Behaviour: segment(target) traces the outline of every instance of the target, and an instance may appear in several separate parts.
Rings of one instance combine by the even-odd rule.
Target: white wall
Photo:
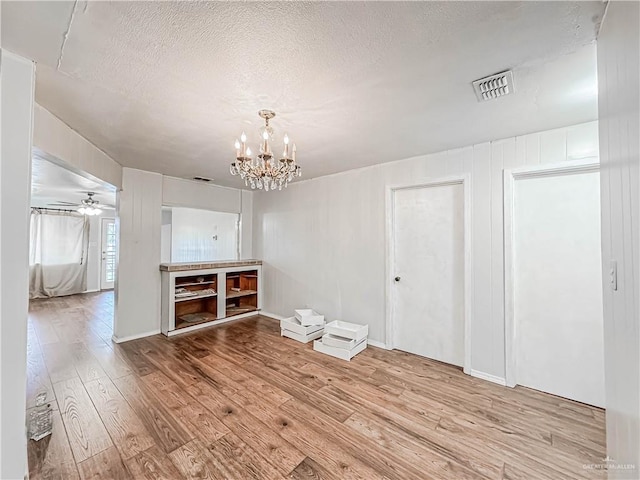
[[[172,177],[163,176],[163,205],[167,206],[184,207],[231,213],[240,213],[241,209],[241,197],[240,190],[232,188],[219,186],[196,181]]]
[[[506,168],[597,156],[597,122],[496,141],[294,183],[281,192],[261,192],[254,195],[254,254],[264,261],[264,311],[290,316],[292,309],[306,305],[316,308],[330,319],[340,318],[370,324],[370,339],[385,343],[385,186],[416,183],[421,180],[463,173],[471,174],[472,202],[473,294],[471,337],[471,362],[473,370],[504,378],[504,299],[502,170]]]
[[[640,5],[636,2],[610,1],[608,6],[598,39],[598,67],[601,174],[602,236],[602,252],[604,287],[605,355],[605,376],[607,419],[607,453],[617,464],[635,464],[635,471],[610,470],[610,478],[638,478],[640,474],[640,300],[640,246],[639,166],[640,148],[638,134],[640,127],[639,97],[640,85],[639,73],[640,43]],[[614,293],[609,286],[610,260],[618,261],[618,289]]]
[[[253,192],[244,190],[208,184],[202,182],[163,176],[163,205],[173,207],[184,207],[214,211],[240,214],[240,243],[241,249],[240,258],[245,259],[253,259],[253,235],[252,231],[253,225]]]
[[[174,207],[171,214],[171,262],[195,262],[229,260],[236,260],[238,256],[238,222],[239,216],[238,214],[190,208]]]
[[[242,190],[241,193],[240,229],[240,259],[253,259],[253,205],[254,195],[252,191]]]
[[[162,175],[135,169],[123,168],[122,189],[118,196],[118,207],[117,226],[119,234],[115,303],[114,340],[122,341],[132,337],[160,332],[160,275],[161,243]]]
[[[0,69],[1,111],[0,212],[0,441],[0,479],[22,479],[27,471],[25,412],[28,294],[28,262],[31,167],[32,121],[34,86],[34,63],[1,49]]]
[[[161,263],[171,263],[171,246],[172,224],[172,212],[171,208],[162,208],[161,235]]]
[[[40,105],[36,104],[34,111],[34,137],[33,142],[34,154],[51,161],[82,175],[101,181],[106,182],[118,188],[122,187],[122,168],[119,164]]]

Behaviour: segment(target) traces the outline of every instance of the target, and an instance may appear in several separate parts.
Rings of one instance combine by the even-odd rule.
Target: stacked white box
[[[325,324],[324,316],[319,314],[311,309],[294,309],[295,317],[303,326],[321,325]]]
[[[302,343],[307,343],[312,340],[319,338],[324,334],[324,316],[318,314],[315,311],[308,309],[302,310],[295,310],[295,316],[281,320],[280,324],[281,328],[281,335],[293,339]]]
[[[368,329],[368,325],[360,325],[338,320],[336,320],[327,324],[324,329],[325,333],[322,335],[322,339],[314,341],[314,350],[348,361],[366,348],[367,344]]]

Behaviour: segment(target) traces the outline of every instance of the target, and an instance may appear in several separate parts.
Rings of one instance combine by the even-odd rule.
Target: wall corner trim
[[[286,318],[287,317],[282,316],[269,312],[264,311],[260,311],[257,313],[261,316],[267,317],[267,318],[275,320],[280,321]]]
[[[119,338],[114,335],[112,338],[113,342],[118,344],[127,342],[133,340],[134,340],[162,333],[160,329],[155,330],[134,335]]]
[[[367,339],[367,345],[387,350],[391,350],[391,348],[387,346],[384,342],[376,341],[378,340]]]

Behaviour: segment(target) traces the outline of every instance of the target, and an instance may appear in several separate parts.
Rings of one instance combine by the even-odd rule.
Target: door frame
[[[505,382],[507,387],[515,387],[517,383],[517,370],[515,346],[516,337],[514,311],[514,297],[515,293],[514,284],[515,277],[514,266],[514,231],[513,227],[514,221],[514,189],[516,180],[535,178],[551,177],[586,173],[599,172],[600,168],[599,158],[590,157],[583,159],[550,164],[505,169],[503,173],[504,238],[504,281],[505,341]]]
[[[99,248],[100,256],[100,272],[99,291],[115,289],[115,278],[114,281],[114,286],[110,288],[103,288],[104,278],[104,271],[103,248],[104,236],[105,232],[104,225],[105,221],[112,221],[116,224],[116,218],[114,217],[104,216],[100,218],[100,250]],[[116,243],[116,266],[117,268],[117,259],[118,243]],[[116,229],[116,242],[118,242],[119,238],[117,232],[117,227]],[[117,269],[116,271],[116,278],[117,276]]]
[[[424,179],[420,181],[397,185],[386,185],[385,190],[385,242],[386,246],[385,265],[385,317],[386,321],[385,344],[386,349],[395,349],[394,340],[394,313],[393,308],[395,297],[394,283],[393,278],[395,261],[394,228],[395,224],[394,211],[395,192],[399,190],[415,189],[454,185],[463,185],[464,247],[464,341],[464,355],[463,372],[469,375],[471,371],[471,311],[473,299],[473,281],[472,236],[471,219],[472,215],[471,194],[471,177],[469,173],[450,176]]]

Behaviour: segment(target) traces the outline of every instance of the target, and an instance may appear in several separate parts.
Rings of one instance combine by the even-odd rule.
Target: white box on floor
[[[306,326],[302,325],[295,317],[291,317],[280,320],[280,325],[282,330],[287,330],[303,336],[309,335],[316,332],[324,330],[324,324],[316,325],[312,325]]]
[[[295,314],[295,318],[304,326],[317,325],[325,325],[324,316],[319,314],[311,309],[294,309]]]
[[[323,345],[331,347],[340,348],[350,350],[354,348],[358,342],[356,340],[338,336],[328,333],[324,333],[322,336]]]
[[[281,336],[283,336],[297,341],[303,343],[307,343],[313,340],[320,338],[323,334],[323,329],[321,328],[315,332],[310,333],[306,335],[302,335],[292,331],[283,329],[281,331]]]
[[[364,350],[367,346],[367,341],[364,337],[353,349],[349,350],[341,348],[334,347],[323,344],[322,340],[314,340],[314,350],[343,360],[349,361],[356,355]]]
[[[325,333],[340,337],[342,337],[355,340],[357,343],[368,336],[368,325],[361,325],[347,322],[340,320],[336,320],[329,323],[325,326]]]

